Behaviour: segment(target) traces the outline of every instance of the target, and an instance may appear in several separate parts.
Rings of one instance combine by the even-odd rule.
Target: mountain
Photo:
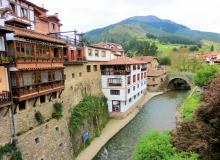
[[[184,43],[191,43],[198,42],[202,40],[207,40],[214,41],[220,43],[220,34],[216,33],[198,31],[196,30],[192,30],[189,28],[183,25],[174,22],[170,20],[167,20],[161,19],[155,16],[136,16],[124,20],[120,22],[103,28],[97,29],[87,32],[85,36],[90,40],[94,42],[103,41],[124,42],[136,37],[142,36],[146,36],[146,35],[157,38],[162,41],[173,43],[171,42],[175,43],[177,38],[177,42]]]

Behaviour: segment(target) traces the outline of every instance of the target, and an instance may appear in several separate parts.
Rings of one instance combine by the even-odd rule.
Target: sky
[[[48,9],[50,14],[58,13],[61,20],[62,25],[62,31],[71,31],[76,29],[80,32],[84,32],[103,27],[113,24],[130,17],[137,16],[155,15],[156,16],[163,19],[168,19],[173,21],[187,26],[192,29],[211,32],[215,32],[220,33],[220,13],[218,12],[220,5],[220,0],[29,0],[34,3],[35,3],[41,7],[43,3],[44,8]]]

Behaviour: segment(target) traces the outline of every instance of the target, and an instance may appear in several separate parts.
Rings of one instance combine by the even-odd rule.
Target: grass
[[[191,95],[193,96],[189,96],[184,102],[180,109],[181,116],[183,120],[192,120],[196,117],[194,117],[194,112],[201,104],[201,99],[200,95]]]

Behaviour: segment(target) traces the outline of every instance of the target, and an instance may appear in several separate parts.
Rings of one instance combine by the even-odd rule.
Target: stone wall
[[[17,136],[18,141],[17,145],[21,152],[24,160],[69,160],[73,159],[71,149],[70,139],[68,127],[66,122],[65,119],[57,120],[53,119],[53,120],[38,127],[18,137]]]
[[[1,108],[0,111],[0,146],[2,146],[10,141],[10,121],[9,112],[7,112],[7,108]]]

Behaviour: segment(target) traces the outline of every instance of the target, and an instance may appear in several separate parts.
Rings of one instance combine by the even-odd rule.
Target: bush
[[[137,145],[136,147],[135,154],[135,160],[180,160],[182,159],[195,160],[197,159],[197,155],[193,153],[189,153],[183,152],[180,153],[176,151],[176,149],[171,143],[171,136],[169,132],[165,132],[161,133],[156,131],[150,131],[147,136],[143,137]]]
[[[212,80],[216,77],[215,76],[219,71],[219,67],[215,65],[204,65],[203,67],[196,72],[196,75],[193,80],[195,85],[200,86],[198,87],[203,87],[209,84],[211,80]]]
[[[161,66],[162,65],[171,65],[171,59],[168,57],[162,57],[158,58],[158,60]]]
[[[54,118],[58,120],[59,119],[63,116],[63,104],[59,102],[56,102],[54,105],[54,112],[52,114],[52,118]]]
[[[35,117],[36,121],[40,123],[41,125],[44,121],[44,118],[40,112],[39,111],[35,113]]]
[[[191,96],[186,99],[184,103],[181,107],[180,110],[181,116],[183,119],[184,120],[192,120],[194,117],[194,112],[201,104],[200,96],[196,95],[192,96]]]
[[[12,154],[12,156],[10,160],[22,160],[22,153],[18,150],[16,151]]]

